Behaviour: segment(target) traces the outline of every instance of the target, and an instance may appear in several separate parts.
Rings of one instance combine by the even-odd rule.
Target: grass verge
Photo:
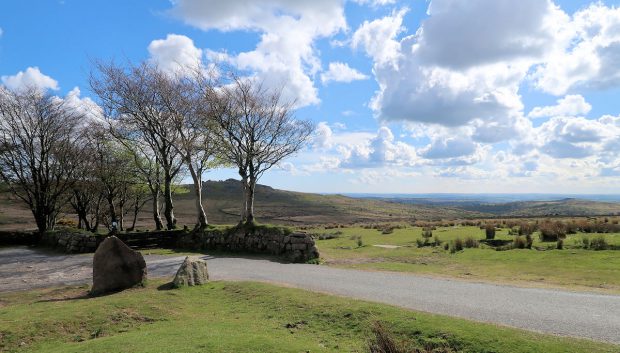
[[[160,282],[151,281],[144,289],[135,289],[112,295],[95,298],[84,297],[87,287],[51,289],[0,295],[0,351],[7,352],[303,352],[365,352],[373,323],[380,321],[399,339],[407,340],[411,345],[423,347],[429,345],[448,346],[459,352],[617,352],[619,347],[591,341],[545,335],[509,328],[405,310],[397,307],[354,300],[265,284],[241,282],[212,282],[204,286],[174,290],[159,290]]]

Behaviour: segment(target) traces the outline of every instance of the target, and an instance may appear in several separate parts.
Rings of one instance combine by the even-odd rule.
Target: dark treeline
[[[254,194],[257,181],[268,170],[301,149],[312,134],[314,124],[294,117],[294,103],[283,101],[280,90],[270,90],[251,78],[240,77],[211,65],[209,69],[184,67],[172,73],[163,71],[149,62],[123,65],[97,62],[89,78],[89,83],[99,105],[95,111],[88,111],[34,87],[12,90],[0,86],[0,180],[30,208],[40,232],[53,229],[62,210],[70,206],[78,216],[78,227],[96,233],[102,226],[108,229],[133,230],[139,212],[149,204],[156,230],[174,229],[176,225],[173,196],[176,185],[185,177],[191,177],[196,204],[196,227],[205,227],[208,223],[203,200],[203,175],[208,170],[221,167],[236,168],[241,179],[243,198],[240,223],[254,223]]]

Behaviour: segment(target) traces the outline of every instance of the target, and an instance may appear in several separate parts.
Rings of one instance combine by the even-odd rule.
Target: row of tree
[[[109,228],[134,229],[139,211],[150,201],[155,229],[172,229],[176,227],[173,197],[176,185],[187,176],[191,177],[196,205],[196,227],[205,227],[208,223],[203,200],[203,176],[207,170],[223,166],[237,169],[241,179],[243,198],[240,222],[254,222],[254,199],[256,183],[265,172],[302,148],[310,137],[314,128],[311,122],[294,118],[294,103],[282,101],[281,90],[270,90],[251,78],[243,78],[229,72],[225,73],[211,65],[209,69],[184,67],[173,73],[163,71],[151,63],[121,65],[97,62],[90,76],[91,90],[98,99],[98,108],[90,111],[35,88],[12,90],[0,86],[0,178],[16,196],[28,205],[41,232],[52,229],[64,208],[69,204],[78,216],[79,227],[96,232],[101,224]],[[126,227],[125,217],[133,214],[132,226]]]

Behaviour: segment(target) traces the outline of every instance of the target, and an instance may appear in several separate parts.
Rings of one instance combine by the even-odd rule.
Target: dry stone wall
[[[319,258],[319,253],[311,236],[307,234],[291,232],[283,228],[273,227],[236,227],[225,229],[209,229],[197,232],[192,232],[182,237],[177,244],[180,248],[199,250],[214,250],[235,252],[260,253],[278,256],[292,262],[305,262]]]
[[[89,232],[85,232],[71,229],[57,229],[59,230],[49,231],[42,235],[41,242],[42,245],[57,249],[66,253],[74,254],[77,253],[92,253],[96,251],[99,245],[104,239],[106,237],[99,235],[95,235]]]

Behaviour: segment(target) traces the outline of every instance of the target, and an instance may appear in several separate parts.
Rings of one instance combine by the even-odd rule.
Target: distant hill
[[[508,217],[583,216],[606,215],[620,215],[620,203],[601,202],[573,199],[566,199],[550,201],[487,202],[471,200],[451,200],[427,198],[422,199],[392,198],[356,198],[340,195],[326,195],[279,190],[265,185],[258,185],[256,191],[255,213],[259,222],[294,225],[335,223],[344,224],[371,222],[410,222],[416,220],[464,219]],[[242,199],[240,181],[230,179],[225,181],[207,181],[204,185],[206,211],[210,224],[233,224],[238,222]],[[32,216],[20,201],[11,196],[8,192],[0,190],[0,229],[18,229],[33,228]],[[174,196],[175,212],[179,225],[193,225],[195,221],[194,200],[191,186],[185,185],[186,192]],[[153,227],[148,203],[139,217],[138,226],[147,229]],[[74,219],[75,215],[67,214],[65,218]]]
[[[326,195],[279,190],[265,185],[257,185],[255,207],[256,214],[260,222],[295,224],[340,223],[377,222],[423,220],[453,218],[473,218],[485,216],[479,212],[449,207],[438,207],[423,205],[410,205],[387,201],[367,199],[358,199],[340,195]],[[233,223],[238,221],[240,208],[242,203],[241,184],[236,180],[231,179],[224,181],[209,181],[204,184],[204,189],[209,220],[214,223]],[[193,198],[189,193],[176,198],[177,212],[180,218],[193,217]],[[191,190],[193,186],[185,186]]]
[[[557,216],[587,216],[620,215],[620,203],[616,202],[608,202],[571,198],[567,198],[556,200],[534,201],[496,202],[479,201],[468,197],[467,199],[459,200],[454,197],[450,199],[438,198],[406,198],[402,197],[386,198],[375,198],[374,199],[391,202],[395,202],[412,205],[420,205],[440,207],[447,207],[485,214],[490,217],[534,217]]]

